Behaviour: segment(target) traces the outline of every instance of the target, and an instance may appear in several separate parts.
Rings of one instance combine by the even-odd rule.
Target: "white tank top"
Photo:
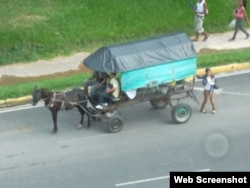
[[[210,77],[207,77],[207,83],[204,88],[205,90],[209,91],[210,90],[213,85],[214,87],[215,81],[215,79]]]
[[[205,2],[205,0],[202,0],[201,3],[197,2],[196,6],[197,8],[196,9],[198,13],[196,14],[199,16],[204,16],[205,15],[204,12],[204,6],[203,6]]]

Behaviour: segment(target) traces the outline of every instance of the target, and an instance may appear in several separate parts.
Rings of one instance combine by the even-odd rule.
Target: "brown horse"
[[[53,120],[54,126],[52,133],[57,133],[58,129],[57,124],[57,115],[58,111],[63,110],[70,110],[74,108],[77,108],[81,115],[80,125],[79,123],[78,127],[82,127],[83,125],[84,117],[85,113],[87,114],[88,118],[88,127],[90,127],[91,123],[90,118],[90,114],[88,111],[87,106],[88,98],[84,92],[79,88],[74,88],[68,91],[58,92],[56,92],[44,89],[40,89],[36,87],[35,86],[32,95],[32,105],[35,106],[39,101],[41,99],[45,102],[45,106],[51,111]]]

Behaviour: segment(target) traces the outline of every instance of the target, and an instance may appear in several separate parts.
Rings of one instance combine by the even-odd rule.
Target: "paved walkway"
[[[89,55],[89,53],[84,52],[78,53],[68,57],[58,57],[48,61],[44,60],[40,60],[32,63],[21,64],[21,63],[5,66],[0,66],[0,79],[4,75],[14,76],[19,77],[30,77],[46,75],[62,72],[65,72],[71,70],[77,70],[82,63],[83,59]],[[244,34],[239,31],[239,32],[235,41],[231,42],[227,41],[232,37],[233,31],[217,34],[211,34],[206,42],[201,41],[197,42],[194,42],[194,46],[198,54],[202,49],[211,49],[218,50],[233,49],[250,47],[250,39],[246,40]]]
[[[230,32],[215,34],[210,35],[206,42],[200,41],[202,42],[194,42],[194,45],[197,52],[198,52],[203,49],[225,50],[234,49],[245,48],[250,47],[250,38],[246,40],[245,37],[246,37],[245,34],[244,34],[239,31],[235,41],[233,41],[229,42],[229,40],[232,36],[233,35],[233,31],[231,32],[230,30]]]
[[[19,63],[11,65],[3,66],[0,67],[0,78],[4,75],[14,76],[19,77],[33,77],[52,74],[61,72],[65,72],[71,70],[77,70],[82,63],[83,59],[89,55],[89,53],[83,52],[82,53],[78,53],[71,56],[65,57],[61,56],[50,60],[41,60],[31,63]]]

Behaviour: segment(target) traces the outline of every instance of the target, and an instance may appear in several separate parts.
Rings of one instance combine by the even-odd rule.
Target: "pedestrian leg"
[[[203,41],[206,41],[207,40],[209,35],[208,34],[207,32],[206,32],[201,33],[205,36],[204,37]]]
[[[230,41],[234,41],[235,39],[241,24],[242,19],[241,21],[241,19],[236,19],[235,27],[233,37],[228,40]]]
[[[207,112],[205,110],[205,106],[208,100],[209,95],[209,91],[205,90],[204,91],[204,99],[202,104],[201,107],[200,111],[204,113]]]
[[[216,111],[215,104],[214,93],[213,91],[210,95],[210,102],[212,106],[212,113],[215,113]]]
[[[239,29],[246,35],[246,39],[248,39],[249,35],[249,33],[244,29],[242,25],[240,25]]]

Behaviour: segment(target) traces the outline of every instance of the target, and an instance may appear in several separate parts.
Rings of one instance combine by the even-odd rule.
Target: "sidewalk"
[[[47,60],[41,60],[31,63],[19,63],[11,65],[4,66],[0,66],[0,78],[5,75],[5,76],[26,77],[36,77],[40,76],[53,74],[61,72],[64,72],[72,70],[77,70],[82,63],[83,59],[89,55],[89,53],[83,52],[82,53],[78,53],[68,57],[62,57],[64,56],[57,57],[51,60],[45,61]]]
[[[239,31],[235,40],[235,41],[228,42],[231,37],[232,39],[233,31],[231,31],[229,32],[214,34],[210,35],[206,42],[201,41],[199,42],[195,42],[193,43],[195,48],[198,53],[203,49],[225,50],[244,48],[249,48],[250,46],[250,38],[246,40],[245,37],[247,36],[240,31]]]
[[[5,66],[0,66],[0,80],[4,76],[27,77],[35,77],[47,75],[79,69],[79,66],[83,66],[83,59],[87,57],[90,53],[82,52],[83,53],[78,53],[68,57],[63,57],[61,56],[48,61],[42,60],[37,61],[32,63],[27,63],[25,64],[21,63]],[[239,31],[236,40],[231,42],[227,41],[233,36],[233,31],[224,33],[214,34],[210,35],[206,42],[201,41],[193,43],[195,49],[198,53],[204,50],[221,50],[234,49],[245,48],[250,47],[250,39],[246,40],[244,34]],[[213,68],[213,72],[216,73],[227,72],[245,69],[250,69],[250,62],[248,63],[244,63],[239,65],[235,64]],[[17,99],[9,99],[0,101],[0,108],[3,107],[13,106],[19,104],[24,104],[31,100],[31,96],[22,97]],[[196,72],[203,71],[205,70],[197,70]]]

